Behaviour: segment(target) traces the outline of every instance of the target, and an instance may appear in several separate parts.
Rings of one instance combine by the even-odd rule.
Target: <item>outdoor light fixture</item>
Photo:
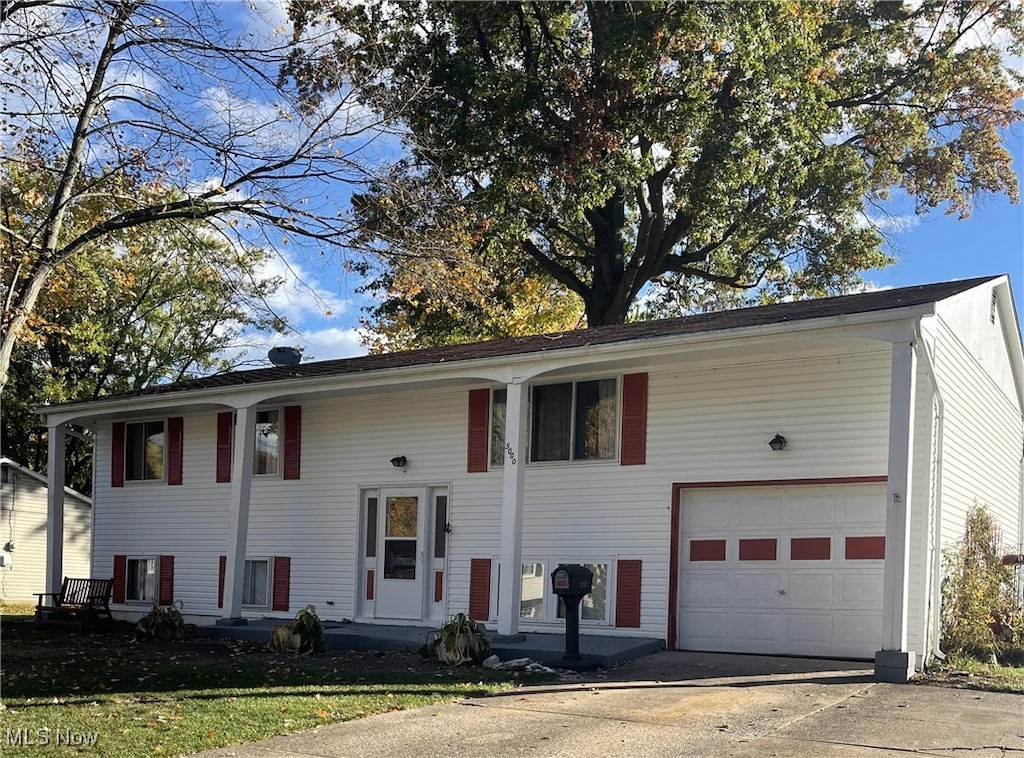
[[[407,463],[407,458],[403,455],[393,457],[390,461],[391,465],[397,468],[402,468],[404,469]]]
[[[768,443],[770,448],[774,451],[781,451],[786,447],[787,441],[785,437],[780,434],[776,434]]]

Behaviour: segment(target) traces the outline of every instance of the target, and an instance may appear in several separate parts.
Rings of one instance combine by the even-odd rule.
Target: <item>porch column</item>
[[[254,465],[255,435],[255,410],[250,407],[239,407],[235,412],[234,445],[232,456],[231,495],[229,526],[224,585],[224,617],[216,623],[225,625],[240,625],[247,622],[242,618],[241,612],[251,487]]]
[[[505,431],[505,451],[503,469],[503,494],[502,499],[500,568],[498,587],[498,635],[506,637],[517,636],[520,613],[523,494],[526,446],[527,412],[526,389],[520,380],[507,384]]]
[[[63,424],[48,424],[47,502],[45,592],[60,593],[63,579],[63,549],[65,477],[65,429]]]
[[[911,342],[894,343],[892,348],[888,464],[882,627],[882,649],[876,653],[875,679],[891,682],[905,682],[914,674],[916,654],[908,649],[908,618],[911,494],[917,367],[915,345]]]

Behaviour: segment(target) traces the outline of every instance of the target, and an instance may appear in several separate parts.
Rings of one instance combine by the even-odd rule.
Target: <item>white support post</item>
[[[231,496],[228,540],[224,584],[224,606],[225,616],[218,623],[229,625],[245,624],[241,611],[251,486],[254,466],[255,444],[255,411],[249,407],[242,407],[235,410],[234,447],[232,454]]]
[[[63,579],[63,551],[65,468],[65,429],[63,424],[48,425],[47,499],[45,591],[49,593],[60,593]]]
[[[515,381],[507,385],[505,432],[505,451],[503,469],[503,490],[501,520],[500,572],[498,586],[499,597],[497,631],[498,635],[504,637],[517,637],[520,613],[523,499],[528,401],[523,383]]]
[[[891,377],[884,574],[882,626],[882,649],[876,654],[875,677],[883,681],[905,682],[914,674],[916,654],[908,649],[908,604],[909,594],[911,494],[917,363],[914,342],[902,342],[893,344]]]

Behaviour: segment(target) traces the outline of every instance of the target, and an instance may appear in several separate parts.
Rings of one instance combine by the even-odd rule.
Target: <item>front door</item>
[[[377,550],[380,572],[375,605],[375,616],[379,618],[410,619],[423,619],[425,568],[424,534],[426,493],[420,489],[382,490],[378,512],[378,545]]]

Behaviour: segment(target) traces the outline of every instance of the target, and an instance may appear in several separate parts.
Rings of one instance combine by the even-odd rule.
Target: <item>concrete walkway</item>
[[[437,627],[401,626],[347,622],[326,621],[324,637],[326,650],[418,650]],[[620,663],[637,659],[663,649],[663,640],[644,637],[621,637],[580,634],[579,651],[585,661],[607,668]],[[553,666],[560,666],[565,650],[565,635],[561,634],[531,632],[518,635],[514,639],[503,638],[489,632],[492,651],[503,660],[525,657]],[[279,619],[254,619],[243,625],[209,625],[197,627],[194,634],[198,637],[243,639],[255,642],[268,642],[275,628],[285,622]]]
[[[768,756],[846,757],[871,758],[884,755],[997,756],[1024,755],[1024,696],[924,686],[874,683],[867,664],[746,656],[662,652],[597,676],[582,674],[578,680],[525,688],[505,695],[376,716],[270,740],[203,753],[204,758],[247,756],[266,758],[432,756],[497,756],[726,756],[749,758]]]

